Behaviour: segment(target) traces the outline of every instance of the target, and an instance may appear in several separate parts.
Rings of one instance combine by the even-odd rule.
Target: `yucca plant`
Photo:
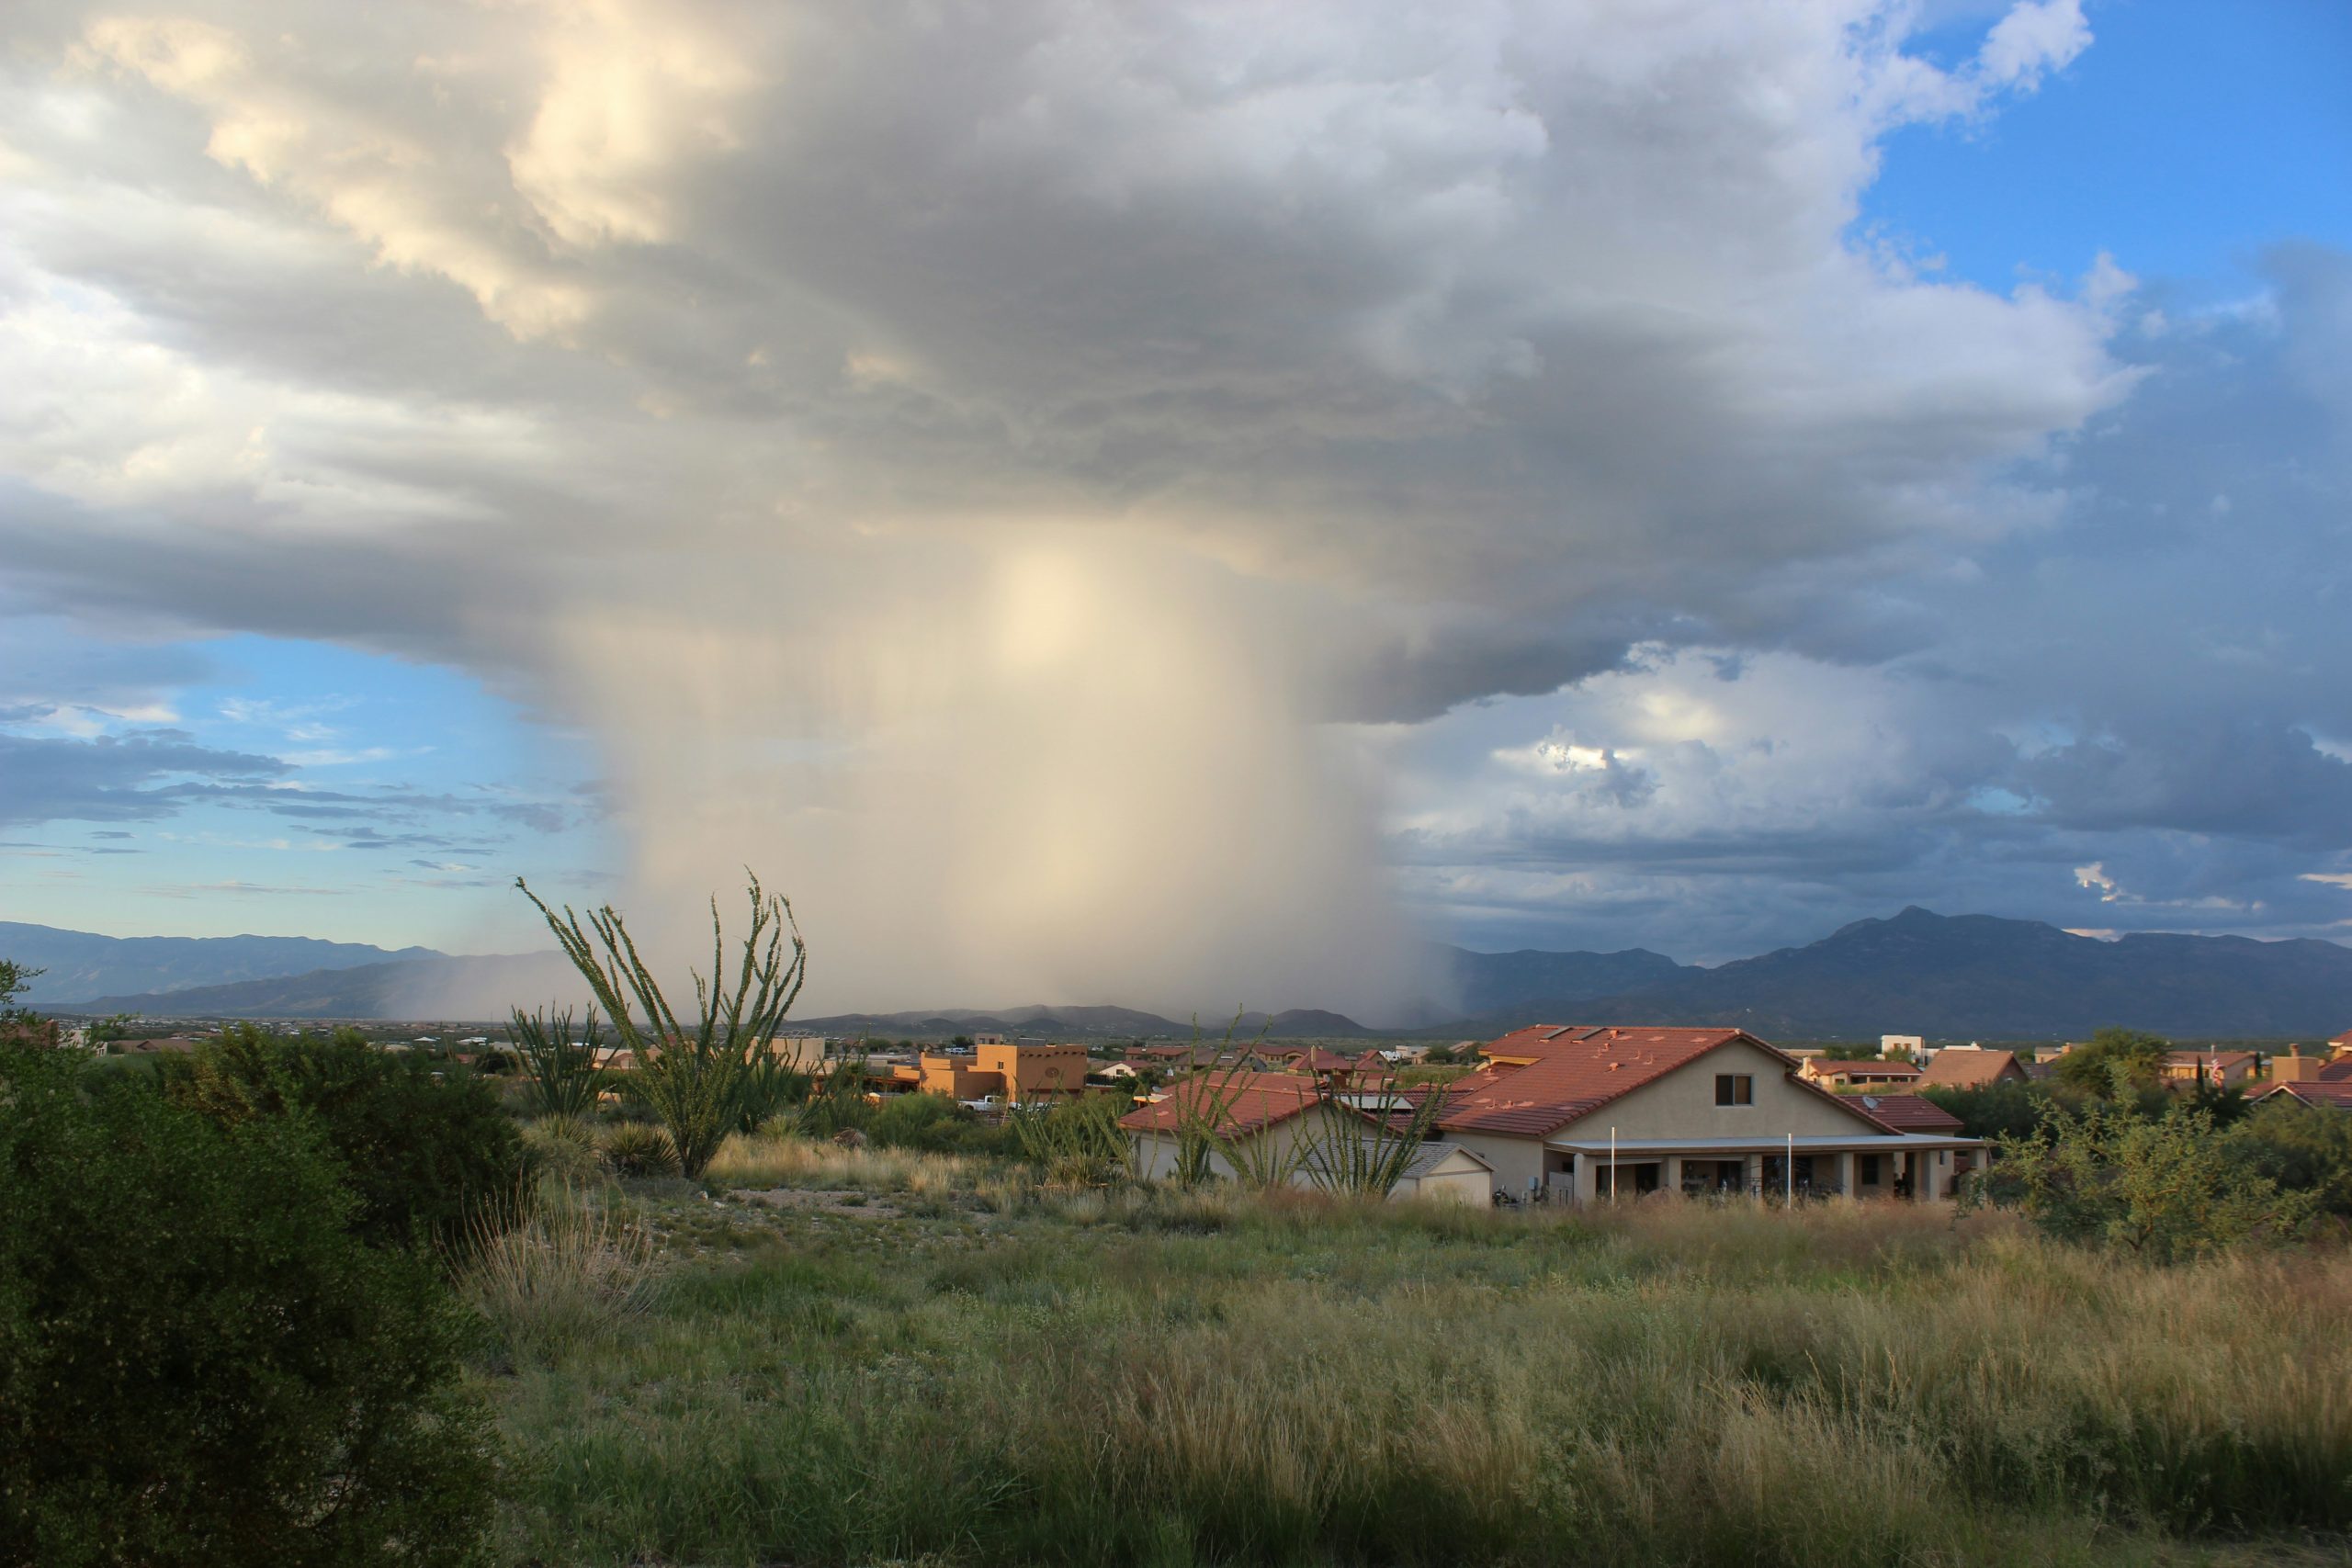
[[[728,950],[715,897],[711,901],[714,951],[710,977],[691,969],[696,1004],[691,1028],[678,1017],[635,946],[620,914],[609,905],[590,912],[586,926],[568,905],[560,917],[518,878],[516,886],[541,913],[565,955],[586,980],[622,1046],[635,1056],[634,1091],[667,1128],[685,1177],[698,1179],[724,1139],[741,1125],[746,1106],[763,1092],[763,1066],[777,1031],[806,979],[807,950],[786,899],[764,894],[755,874],[748,877],[751,919],[731,987],[724,983]]]
[[[1433,1136],[1445,1102],[1442,1088],[1432,1085],[1417,1104],[1396,1087],[1392,1078],[1373,1090],[1369,1106],[1340,1100],[1327,1086],[1320,1100],[1337,1113],[1317,1119],[1296,1142],[1299,1167],[1313,1186],[1330,1193],[1385,1199],[1405,1177],[1423,1145]]]
[[[578,1117],[592,1114],[606,1084],[598,1044],[598,1018],[594,1008],[587,1012],[584,1029],[576,1039],[571,1010],[527,1014],[515,1008],[507,1032],[521,1058],[525,1077],[532,1086],[532,1102],[542,1114]]]
[[[1007,1121],[1020,1145],[1024,1159],[1056,1181],[1069,1184],[1099,1185],[1126,1174],[1131,1159],[1130,1145],[1118,1122],[1118,1103],[1107,1097],[1085,1097],[1051,1106],[1017,1106],[1009,1112]]]
[[[681,1158],[670,1134],[661,1128],[639,1122],[623,1122],[606,1135],[602,1148],[604,1158],[616,1175],[632,1178],[676,1177],[681,1173]]]

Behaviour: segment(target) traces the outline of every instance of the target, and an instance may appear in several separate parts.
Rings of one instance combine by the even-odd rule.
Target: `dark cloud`
[[[155,728],[118,737],[39,739],[0,733],[0,822],[26,824],[62,820],[140,821],[168,818],[180,808],[189,790],[225,789],[265,792],[266,780],[284,778],[294,770],[277,759],[203,747],[180,731]],[[158,783],[189,777],[233,782],[220,784]]]

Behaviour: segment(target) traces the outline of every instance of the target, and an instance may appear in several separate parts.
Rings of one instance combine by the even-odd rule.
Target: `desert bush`
[[[504,1346],[514,1355],[545,1359],[597,1340],[650,1306],[658,1292],[657,1245],[648,1226],[574,1190],[564,1190],[544,1196],[517,1226],[481,1237],[463,1278],[468,1295],[484,1313]]]
[[[616,1174],[628,1179],[675,1178],[681,1174],[681,1161],[668,1132],[660,1127],[624,1122],[610,1129],[604,1136],[601,1149],[605,1161]]]
[[[2300,1233],[2318,1205],[2312,1193],[2289,1191],[2224,1147],[2205,1109],[2174,1103],[2161,1116],[2149,1117],[2095,1104],[2077,1114],[2053,1111],[2028,1138],[2002,1140],[1998,1162],[1972,1190],[1972,1200],[2014,1204],[2041,1231],[2060,1240],[2113,1246],[2156,1263],[2291,1237]]]
[[[271,1115],[209,1118],[136,1080],[84,1085],[76,1063],[51,1055],[0,1049],[0,1562],[57,1568],[102,1563],[457,1564],[479,1555],[499,1467],[486,1411],[459,1374],[472,1324],[424,1255],[363,1242],[360,1204],[314,1118]]]
[[[526,1170],[520,1134],[486,1081],[401,1054],[384,1053],[348,1030],[326,1038],[271,1036],[252,1025],[237,1025],[189,1055],[168,1059],[159,1068],[167,1096],[227,1125],[259,1118],[294,1118],[313,1121],[360,1200],[354,1222],[361,1236],[379,1245],[423,1245],[458,1255],[482,1231],[514,1216]]]

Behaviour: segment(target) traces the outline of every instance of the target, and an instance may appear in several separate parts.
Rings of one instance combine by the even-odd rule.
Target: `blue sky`
[[[1703,0],[1682,7],[1035,6],[861,27],[741,0],[623,0],[579,13],[255,0],[124,17],[77,0],[29,0],[0,27],[0,916],[126,934],[264,931],[483,952],[539,945],[513,875],[692,937],[705,894],[756,865],[822,934],[817,1002],[1381,1005],[1410,999],[1414,939],[1734,957],[1916,903],[2105,930],[2352,934],[2352,682],[2343,679],[2352,530],[2352,7],[2310,0],[2234,6],[2147,0]]]
[[[1862,222],[1943,261],[1951,274],[2001,290],[2023,279],[2070,279],[2104,251],[2127,269],[2212,299],[2244,295],[2259,286],[2253,264],[2266,248],[2292,238],[2352,249],[2352,95],[2344,87],[2352,62],[2352,8],[2325,0],[2272,0],[2233,6],[2187,0],[2109,0],[2086,8],[2098,40],[2044,88],[1982,119],[1906,127],[1885,141],[1883,173],[1866,196]],[[1924,37],[1916,47],[1929,57],[1966,54],[1981,32],[1981,24],[1957,23]]]

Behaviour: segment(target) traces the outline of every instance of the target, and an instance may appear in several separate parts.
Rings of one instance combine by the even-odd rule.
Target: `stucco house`
[[[1937,1052],[1917,1081],[1920,1087],[1980,1088],[2001,1082],[2027,1082],[2030,1077],[2013,1051],[1988,1049],[1972,1045],[1949,1047]]]
[[[1910,1131],[1873,1116],[1861,1100],[1838,1096],[1803,1078],[1794,1059],[1738,1029],[1539,1025],[1512,1032],[1484,1047],[1487,1066],[1450,1086],[1439,1135],[1487,1161],[1497,1191],[1582,1202],[1659,1191],[1685,1193],[1830,1191],[1843,1195],[1946,1200],[1960,1171],[1983,1160],[1984,1143],[1949,1131]]]
[[[1884,1059],[1853,1060],[1815,1056],[1805,1059],[1802,1068],[1808,1080],[1837,1090],[1905,1088],[1916,1082],[1922,1075],[1923,1069],[1909,1061]]]
[[[1277,1170],[1287,1184],[1306,1189],[1322,1184],[1318,1175],[1340,1145],[1379,1137],[1374,1116],[1334,1096],[1313,1077],[1300,1074],[1231,1071],[1199,1075],[1167,1086],[1158,1098],[1120,1118],[1134,1152],[1137,1175],[1157,1180],[1177,1175],[1184,1127],[1197,1119],[1213,1119],[1217,1134],[1250,1168],[1240,1169],[1221,1151],[1208,1155],[1209,1172],[1224,1179]],[[1483,1156],[1451,1143],[1427,1140],[1415,1145],[1409,1163],[1388,1197],[1393,1200],[1422,1198],[1487,1203],[1493,1190],[1493,1170]]]

